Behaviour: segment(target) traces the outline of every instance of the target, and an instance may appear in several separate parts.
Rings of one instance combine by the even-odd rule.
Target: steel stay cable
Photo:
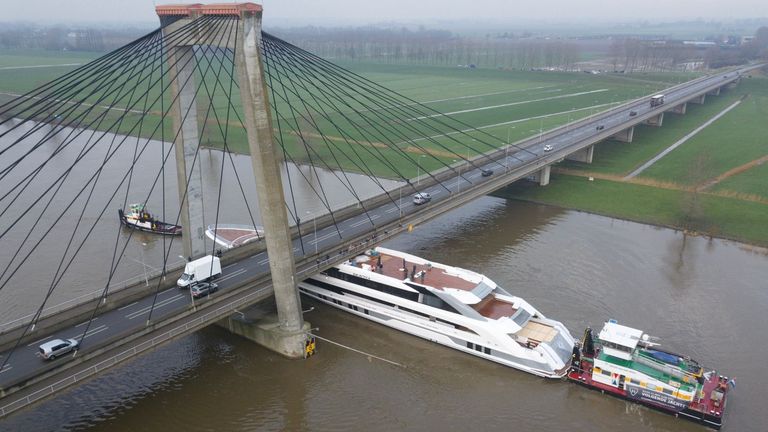
[[[48,202],[38,216],[36,220],[29,230],[24,240],[20,243],[18,248],[9,262],[7,266],[0,275],[0,280],[2,280],[8,269],[13,267],[12,264],[27,241],[44,215],[65,182],[68,176],[64,176],[61,182],[59,182],[54,192],[51,196]],[[83,147],[80,151],[80,155],[84,151],[90,140],[90,139],[83,144]],[[50,292],[46,298],[46,299],[50,296]],[[123,87],[126,85],[123,82]],[[54,275],[54,280],[57,278]],[[110,86],[114,84],[114,81]],[[95,188],[95,181],[94,186]]]
[[[308,89],[307,91],[317,103],[318,108],[324,113],[324,118],[332,124],[341,135],[345,142],[359,159],[362,164],[367,168],[365,160],[357,151],[357,147],[348,141],[351,139],[362,148],[370,155],[380,162],[389,167],[405,181],[405,176],[401,174],[397,168],[388,161],[374,145],[375,153],[366,146],[362,144],[356,139],[352,137],[348,137],[341,127],[336,124],[330,117],[325,110],[319,103],[317,96]],[[389,195],[389,191],[382,185],[371,169],[367,171],[350,158],[350,161],[378,185],[396,206],[394,198]],[[333,102],[330,98],[325,97],[322,101],[329,105],[331,109],[337,112],[341,115],[359,132],[364,136],[356,124],[343,113]],[[323,88],[317,88],[325,95]]]
[[[444,115],[438,111],[428,107],[404,95],[392,91],[378,84],[359,75],[338,66],[307,51],[301,49],[279,38],[269,35],[269,37],[301,53],[312,61],[321,63],[342,71],[355,79],[355,81],[365,83],[362,87],[370,89],[372,87],[379,89],[380,95],[382,91],[397,95],[410,103],[403,105],[400,101],[396,101],[396,106],[401,107],[405,106],[412,110],[416,107],[422,108],[436,114],[447,117],[461,125],[465,126],[472,129],[477,132],[490,137],[494,140],[499,140],[498,138],[482,130],[480,130],[453,117]],[[457,132],[469,136],[464,132],[454,128],[441,120],[435,120]],[[535,154],[526,148],[512,144],[511,146],[528,153]],[[499,148],[480,139],[479,141],[496,151]],[[482,152],[475,150],[476,153],[485,154]],[[387,97],[392,100],[392,96]],[[423,114],[423,110],[418,112]],[[456,141],[461,144],[467,145]]]
[[[70,127],[81,117],[88,115],[93,109],[97,108],[99,103],[106,98],[110,96],[111,93],[106,93],[88,109],[83,113],[73,120],[65,125],[61,126],[61,131],[65,128]],[[49,136],[47,135],[36,144],[33,150],[39,147],[47,141],[53,135]],[[92,90],[90,94],[83,98],[83,101],[92,96],[95,92],[99,90],[101,86],[97,84],[96,89]],[[162,43],[162,38],[159,41],[149,45],[146,49],[155,49],[158,44]],[[121,60],[120,64],[124,64],[126,62],[130,63],[133,59],[133,57],[127,57]],[[0,170],[0,180],[4,175],[4,171],[8,168],[4,168],[6,169]],[[75,110],[81,105],[76,105],[72,107],[71,106],[70,110]],[[84,127],[88,128],[97,120],[94,120],[89,124]],[[73,131],[70,132],[65,139],[69,139]],[[130,76],[125,80],[131,80],[135,76]],[[185,33],[190,31],[191,27],[187,30],[186,28]],[[185,35],[175,35],[179,37],[183,37]],[[132,110],[133,106],[126,108]],[[135,84],[140,85],[141,81]],[[110,72],[111,75],[114,72]],[[58,134],[58,131],[54,132]]]
[[[61,76],[23,94],[12,100],[0,105],[0,116],[17,106],[6,108],[6,106],[22,98],[32,98],[57,85],[68,80],[75,81],[79,81],[78,76],[92,68],[97,66],[101,63],[109,61],[114,57],[119,57],[125,52],[133,48],[138,43],[144,39],[150,37],[156,32],[176,21],[176,18],[157,29],[149,33],[129,42],[124,45],[77,68]],[[0,125],[5,123],[7,120],[0,122]]]
[[[299,99],[309,115],[310,119],[309,120],[315,128],[322,136],[337,166],[340,167],[342,173],[347,183],[342,182],[334,169],[330,167],[328,163],[316,152],[317,157],[321,160],[328,170],[332,172],[335,176],[345,187],[349,191],[362,207],[371,224],[374,225],[373,221],[370,216],[362,201],[355,191],[353,186],[345,171],[341,169],[342,165],[336,156],[331,147],[335,145],[329,143],[312,116],[310,109],[305,102],[305,99],[300,97]],[[287,76],[293,88],[292,94],[293,93],[298,95],[298,89],[296,88],[296,84],[290,73],[285,73],[286,67],[279,59],[278,63],[282,66],[284,74],[283,75]],[[271,54],[271,52],[267,49],[265,55],[268,59]],[[278,73],[278,78],[282,87],[284,85]],[[306,90],[307,90],[305,86],[302,82],[300,85]],[[338,233],[341,239],[340,231]]]
[[[304,137],[296,120],[295,110],[289,102],[288,107],[293,115],[295,129],[294,129],[299,135],[300,140],[305,150],[309,160],[310,168],[318,180],[320,177],[317,172],[317,168],[314,164],[307,142]],[[318,186],[323,196],[317,195],[328,211],[338,235],[341,239],[341,234],[331,207],[331,205],[322,183],[318,181]],[[277,74],[277,80],[280,81],[283,92],[284,99],[288,102],[287,89],[282,83],[281,77]],[[274,107],[277,108],[277,104],[274,100]],[[290,126],[290,122],[286,119],[286,120]]]
[[[186,186],[183,195],[180,200],[180,204],[185,201],[189,190],[189,182],[194,171],[194,167],[199,154],[200,147],[199,144],[196,148],[189,175],[186,180]],[[146,322],[149,326],[153,314],[159,292],[160,285],[162,281],[162,277],[158,279],[153,299]],[[196,99],[205,81],[205,77],[210,69],[211,63],[209,62],[205,72],[201,74],[201,84],[198,85],[193,98]],[[167,263],[174,240],[174,238],[171,238],[166,252],[165,250],[163,261],[163,269],[167,268]],[[207,125],[209,115],[214,104],[210,103],[207,109],[205,117],[203,121],[200,134],[203,134]],[[231,23],[236,23],[238,18],[232,17],[222,17],[221,20],[225,20]],[[174,223],[178,225],[182,210],[181,204]],[[181,122],[182,125],[190,111],[191,103]],[[170,153],[170,151],[164,160],[163,165],[165,164]],[[157,181],[157,177],[153,184],[153,188]],[[227,32],[231,38],[231,32]],[[165,275],[164,270],[161,276]],[[177,140],[174,137],[174,142]],[[96,310],[94,310],[94,317]]]
[[[43,235],[39,242],[34,245],[32,249],[22,261],[25,262],[28,258],[40,244],[44,238],[48,235],[61,219],[60,217],[56,222],[53,223]],[[86,184],[82,187],[80,191],[67,206],[62,213],[62,215],[66,213],[69,209],[79,197],[91,181],[93,181],[94,176],[93,175]],[[16,267],[14,271],[4,283],[0,287],[1,291],[8,282],[19,269],[21,267]],[[124,181],[128,174],[126,174],[123,179],[117,187],[111,197],[108,203],[112,200]],[[148,143],[149,143],[150,139],[148,139],[147,142],[142,149],[142,154],[146,147]],[[157,130],[157,126],[150,136],[154,136]],[[100,217],[106,209],[106,205],[102,211],[99,216]],[[118,145],[118,149],[120,147],[125,140],[124,140]],[[116,148],[110,156],[110,158],[117,150]],[[103,164],[100,170],[105,166]],[[174,103],[175,101],[177,99],[174,99]],[[161,95],[162,97],[162,92]],[[82,243],[81,246],[82,248]]]
[[[104,67],[104,63],[111,65],[110,61],[116,57],[118,58],[129,52],[134,50],[146,38],[150,38],[157,30],[129,43],[120,48],[94,60],[64,75],[46,83],[41,86],[20,95],[0,106],[0,118],[26,101],[34,101],[30,105],[6,119],[0,121],[0,125],[4,124],[14,117],[15,117],[39,104],[49,102],[51,97],[57,95],[59,91],[63,91],[73,84],[83,84],[78,75],[88,75],[92,73],[91,69],[99,70]],[[51,94],[46,94],[46,97],[40,97],[40,95],[51,89],[55,91]],[[12,107],[3,108],[12,103],[17,103]],[[0,134],[1,137],[7,134],[7,131]],[[29,120],[29,117],[23,120]]]
[[[59,176],[59,178],[55,181],[53,185],[49,186],[44,193],[44,194],[48,192],[53,186],[57,182],[58,182],[65,173],[71,171],[74,167],[82,158],[78,158],[63,174]],[[22,215],[17,218],[10,227],[0,234],[0,238],[4,237],[10,229],[14,225],[28,212],[30,208],[28,208]],[[136,127],[135,125],[133,128],[126,133],[123,139],[114,152],[110,156],[110,160],[117,150],[133,132]],[[167,85],[165,90],[164,88],[160,96],[153,101],[153,104],[157,102],[158,98],[162,96],[167,88]],[[86,154],[92,150],[95,145],[94,143],[86,152]],[[34,206],[41,199],[39,198],[31,205]],[[155,128],[155,129],[150,136],[153,136],[159,126]],[[105,131],[99,139],[103,138],[103,136],[107,134]],[[89,181],[90,182],[95,175],[94,173]],[[129,109],[134,107],[132,105]],[[187,62],[188,63],[189,59]]]
[[[456,172],[454,168],[438,158],[425,148],[418,144],[412,139],[404,135],[399,129],[389,126],[389,118],[382,118],[382,111],[391,115],[391,111],[379,102],[362,92],[358,93],[363,97],[369,100],[375,105],[383,109],[377,110],[371,109],[348,91],[349,86],[336,83],[336,88],[344,88],[343,93],[368,109],[361,111],[354,110],[354,108],[342,99],[339,100],[351,108],[359,115],[363,118],[368,119],[363,113],[368,112],[378,117],[385,126],[395,133],[404,142],[406,142],[419,149],[423,153],[430,156],[444,166]],[[471,163],[470,159],[465,159],[462,155],[448,148],[429,135],[424,138],[454,155],[458,158]],[[386,135],[382,134],[382,138],[384,138],[392,144],[391,148],[399,148],[398,144],[391,141]],[[336,73],[331,72],[330,76],[336,76],[343,81],[350,81],[341,75]],[[417,134],[422,133],[411,125],[406,124],[406,127]],[[410,158],[404,151],[402,156],[406,157],[415,165],[420,166],[417,162]],[[401,123],[398,117],[394,116],[390,118]],[[472,184],[470,180],[463,176],[459,173],[457,174]],[[433,177],[434,180],[439,183],[447,190],[448,189]],[[431,176],[430,171],[425,169],[424,171]],[[310,63],[312,67],[318,67],[314,63]],[[332,84],[326,81],[326,84],[330,85]]]
[[[364,115],[360,115],[370,127],[380,134],[380,138],[389,143],[389,148],[393,150],[414,165],[419,166],[419,164],[415,161],[402,149],[393,142],[389,136],[380,130],[379,125],[383,124],[388,128],[396,135],[403,136],[401,132],[395,128],[388,126],[387,119],[381,119],[382,123],[376,123]],[[418,148],[426,155],[430,156],[451,171],[456,172],[454,168],[442,161],[434,155],[418,145],[413,144]],[[366,106],[356,98],[348,93],[341,85],[337,84],[327,83],[329,85],[334,85],[342,93],[351,98],[361,105]],[[430,172],[425,170],[427,175],[429,175],[433,180],[451,194],[451,190],[436,178]],[[418,192],[415,186],[411,183],[410,179],[406,179],[406,182],[414,192]],[[471,183],[471,181],[462,176],[459,172],[458,175]],[[381,117],[379,113],[374,113],[375,116]],[[340,99],[340,102],[347,104],[348,103]],[[367,99],[370,97],[362,95]],[[464,158],[459,155],[458,158]]]
[[[78,120],[78,118],[71,120],[67,124],[63,124],[81,105],[74,103],[70,103],[68,108],[63,111],[57,123],[41,138],[38,141],[30,150],[11,164],[7,166],[0,171],[0,180],[7,176],[7,174],[27,156],[39,148],[52,137],[68,127],[72,127]],[[100,80],[107,79],[115,73],[120,74],[121,72],[119,68],[129,68],[134,58],[125,56],[104,74],[96,76],[93,81],[88,83],[89,87],[93,82],[99,84]],[[39,122],[28,131],[16,138],[14,142],[4,149],[0,154],[10,149],[38,131],[42,128],[50,125],[49,123]],[[92,96],[101,90],[101,85],[95,85],[86,98]],[[93,104],[88,110],[78,116],[78,117],[89,114],[92,110],[98,107],[98,104]],[[62,140],[53,155],[58,153],[68,138],[69,135]]]
[[[134,230],[131,230],[128,237],[125,242],[116,263],[114,263],[104,289],[102,293],[101,297],[102,301],[108,293],[109,285],[122,257],[132,237]],[[82,334],[80,341],[84,339],[102,302],[100,301],[94,308],[93,312]],[[152,307],[150,310],[150,318],[148,318],[148,322],[151,317],[161,282],[162,282],[162,277],[160,277],[157,284],[156,291],[153,301]],[[167,261],[173,242],[173,238],[172,238],[169,245],[167,254],[165,254],[163,266],[164,270],[167,266]],[[154,189],[160,176],[160,171],[158,173],[147,196],[146,202]],[[199,152],[199,145],[196,150],[192,165],[190,172],[190,179],[194,170],[194,166]],[[192,104],[189,106],[182,120],[182,124],[191,111]],[[178,224],[182,209],[180,205],[175,224]],[[115,243],[115,250],[113,253],[113,261],[118,246],[119,234]],[[183,88],[189,81],[194,74],[190,74],[184,84],[179,88]],[[181,201],[185,200],[188,190],[188,186],[185,189],[184,195]],[[170,149],[164,160],[163,165],[167,162],[167,158],[170,154]],[[145,149],[151,138],[147,138],[147,143],[142,150],[142,154]],[[174,139],[174,143],[181,130],[181,128],[177,131],[177,135]],[[199,84],[195,94],[195,98],[200,89]],[[203,132],[205,128],[205,120],[203,126]],[[174,98],[173,103],[175,103],[177,98]],[[156,132],[156,128],[151,136],[154,136],[154,132]],[[192,57],[190,58],[194,58],[194,52]],[[106,206],[102,211],[106,210]],[[123,181],[126,180],[124,176]],[[189,180],[188,178],[187,183],[188,184]],[[117,188],[115,192],[116,194]],[[164,274],[160,276],[164,276]],[[207,114],[206,119],[207,121]]]
[[[109,204],[114,198],[114,197],[118,191],[121,187],[127,176],[127,173],[123,178],[122,180],[115,189],[107,203],[104,207],[101,212],[97,218],[98,220],[102,216]],[[83,246],[95,227],[95,223],[88,232],[75,253],[67,266],[67,269],[71,264],[74,258]],[[31,324],[27,326],[22,334],[17,341],[13,348],[5,359],[5,363],[10,357],[13,352],[18,346],[20,342],[28,331],[31,326],[32,322]],[[114,270],[116,270],[117,266],[116,264],[115,266],[110,273],[109,279],[105,285],[105,289],[102,293],[102,297],[101,298],[103,299],[109,287],[109,284],[114,274]],[[153,137],[156,131],[156,127],[149,139],[148,137],[147,141],[142,149],[142,154],[151,140],[152,135]],[[87,332],[94,315],[92,315],[90,320],[88,321],[89,323],[84,332],[83,335],[80,340],[82,341],[82,340],[85,336]],[[121,257],[124,252],[126,246],[127,247],[128,242],[130,239],[132,235],[133,231],[132,230],[130,234],[129,232],[129,237],[125,244],[121,253]],[[101,303],[101,300],[96,306],[94,310],[94,314],[95,313]],[[155,183],[153,184],[153,188],[156,183],[159,176],[159,174],[157,175],[155,179]],[[43,238],[50,232],[51,228],[49,228],[49,229],[46,233]],[[1,287],[0,285],[0,290],[5,286],[5,282]],[[134,164],[135,166],[136,161],[134,161],[131,166],[132,168]],[[168,159],[167,158],[170,153],[170,150],[167,156],[166,154],[166,160]],[[10,278],[14,275],[11,275],[8,280],[10,280]],[[165,117],[165,113],[164,112],[163,118]],[[188,109],[187,114],[190,113]],[[117,243],[115,244],[116,248],[117,248]],[[177,98],[174,98],[174,103],[176,99]],[[163,93],[161,91],[161,97]],[[165,163],[165,159],[163,163],[164,165]],[[170,251],[170,245],[169,247],[169,253]],[[167,259],[167,254],[166,256],[166,261]],[[119,258],[118,260],[118,265],[119,263]],[[165,267],[165,262],[164,264],[164,269]],[[151,191],[150,189],[150,193],[151,195]],[[185,191],[185,195],[186,197],[186,193]],[[77,198],[76,196],[75,201]],[[26,257],[25,260],[23,261],[26,261]],[[60,277],[59,282],[61,279]],[[78,196],[79,198],[79,193]],[[70,205],[71,207],[71,202]],[[178,216],[177,219],[178,221]],[[66,273],[66,268],[65,271]],[[63,273],[62,276],[63,278]],[[158,283],[160,282],[159,280]],[[43,306],[44,308],[44,303]]]

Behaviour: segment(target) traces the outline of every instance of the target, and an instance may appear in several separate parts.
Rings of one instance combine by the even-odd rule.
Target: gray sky
[[[325,22],[333,24],[363,24],[387,21],[431,23],[448,20],[486,20],[518,22],[528,19],[556,22],[600,20],[641,20],[658,21],[703,19],[710,20],[768,17],[768,0],[634,0],[461,0],[263,0],[265,25],[271,20],[321,25]],[[155,22],[154,4],[185,3],[184,1],[153,0],[0,0],[4,10],[0,20],[18,20],[52,22]]]

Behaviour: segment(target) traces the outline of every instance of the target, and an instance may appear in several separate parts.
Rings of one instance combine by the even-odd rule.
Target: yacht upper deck
[[[429,264],[411,262],[404,258],[379,251],[378,255],[366,255],[358,257],[351,261],[356,267],[369,270],[402,281],[411,281],[440,290],[448,288],[470,291],[477,287],[478,283],[469,281],[457,275],[448,273],[445,269]]]

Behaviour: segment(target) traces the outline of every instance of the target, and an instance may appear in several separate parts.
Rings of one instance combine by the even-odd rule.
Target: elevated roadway
[[[648,96],[558,128],[475,158],[472,165],[464,163],[454,166],[461,176],[448,168],[432,173],[432,178],[418,180],[418,189],[431,193],[432,202],[417,206],[411,201],[412,184],[389,192],[396,202],[385,196],[369,199],[364,205],[368,213],[354,205],[336,212],[336,227],[328,217],[317,219],[317,230],[303,233],[304,249],[295,235],[293,244],[297,265],[297,278],[303,278],[350,258],[391,237],[520,179],[546,172],[551,164],[584,151],[600,141],[629,130],[636,125],[661,119],[664,113],[693,100],[703,100],[704,96],[739,80],[747,72],[763,65],[755,65],[704,77],[664,90],[665,104],[651,108]],[[173,287],[174,274],[155,300],[154,289],[137,297],[125,296],[121,302],[112,302],[91,324],[78,352],[52,361],[43,361],[37,354],[39,344],[51,339],[80,337],[86,324],[87,313],[79,315],[70,313],[57,325],[57,317],[68,312],[62,311],[46,317],[45,331],[37,331],[24,338],[0,374],[0,417],[83,381],[153,348],[228,317],[238,310],[270,297],[271,289],[267,253],[258,245],[249,250],[231,252],[237,257],[226,259],[222,276],[218,279],[219,291],[204,299],[193,300],[188,291]],[[13,338],[4,336],[17,334],[22,326],[15,326],[0,333],[0,358],[8,357]],[[146,321],[154,300],[154,310],[151,321]],[[484,176],[482,171],[493,171],[492,175]]]

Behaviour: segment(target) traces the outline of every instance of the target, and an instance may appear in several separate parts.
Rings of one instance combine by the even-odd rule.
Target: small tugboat
[[[182,235],[182,227],[179,225],[174,225],[156,220],[149,212],[146,208],[144,204],[137,204],[129,205],[129,212],[125,213],[122,209],[118,209],[120,222],[125,226],[143,231],[165,235]]]
[[[661,349],[643,331],[618,324],[615,320],[609,320],[595,339],[589,326],[585,331],[581,343],[574,348],[571,368],[568,379],[592,389],[638,403],[717,429],[721,429],[726,403],[726,396],[730,387],[735,386],[735,381],[712,370],[707,371],[695,361],[687,357]]]

